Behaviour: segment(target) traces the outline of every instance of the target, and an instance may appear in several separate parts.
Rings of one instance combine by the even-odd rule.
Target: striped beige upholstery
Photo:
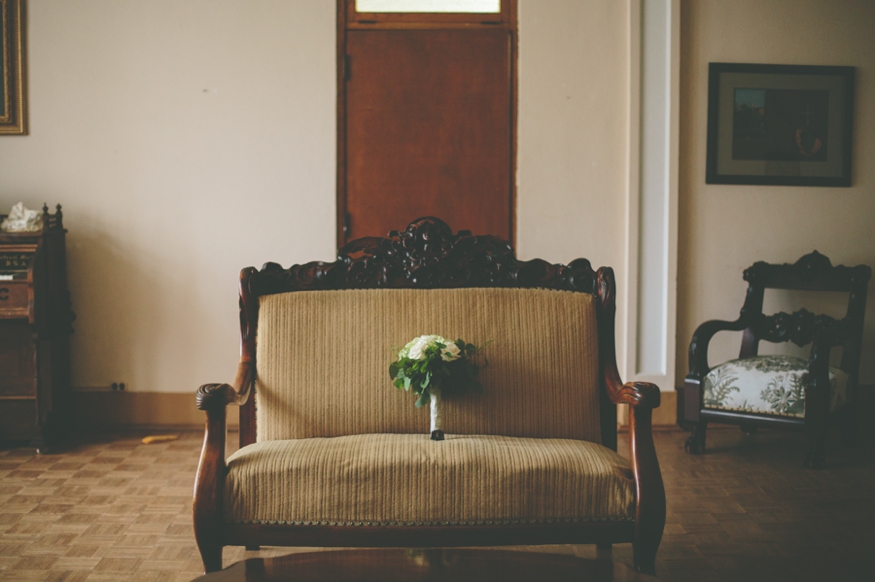
[[[429,427],[428,409],[415,409],[413,395],[393,388],[387,367],[397,354],[397,349],[419,334],[436,334],[477,344],[493,340],[486,353],[490,365],[481,371],[484,394],[443,399],[444,430],[449,434],[486,434],[540,438],[569,438],[599,442],[597,329],[594,299],[590,294],[540,289],[467,288],[463,289],[392,289],[292,292],[261,297],[257,345],[257,441],[379,433],[425,434]]]
[[[260,442],[243,448],[229,458],[225,494],[225,519],[230,522],[341,525],[424,525],[563,522],[634,519],[634,487],[626,459],[601,445],[578,440],[449,435],[445,441],[431,441],[427,435],[368,434],[339,437]]]

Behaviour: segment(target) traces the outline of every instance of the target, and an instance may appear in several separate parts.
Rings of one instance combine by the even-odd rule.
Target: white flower
[[[424,335],[417,338],[411,342],[408,352],[408,358],[416,360],[420,360],[424,359],[424,352],[429,345],[428,338],[432,336],[429,336]]]
[[[443,341],[446,347],[442,350],[441,357],[444,361],[451,361],[458,358],[460,353],[459,347],[452,341]]]
[[[441,352],[441,358],[445,361],[451,361],[459,357],[460,350],[455,342],[449,341],[438,335],[422,335],[412,340],[406,344],[399,353],[399,360],[405,358],[416,360],[421,360],[425,358],[425,352],[429,347],[433,347],[437,342],[445,346]]]

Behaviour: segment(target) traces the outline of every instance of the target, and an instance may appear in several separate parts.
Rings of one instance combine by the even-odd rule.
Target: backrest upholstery
[[[462,288],[454,289],[370,289],[299,291],[261,296],[258,324],[256,382],[258,441],[373,433],[427,433],[428,410],[414,408],[415,396],[393,387],[387,368],[401,346],[420,334],[437,334],[479,345],[492,339],[484,355],[490,363],[480,373],[484,394],[444,399],[444,427],[448,433],[579,439],[600,442],[598,328],[593,294],[544,289],[494,288]]]
[[[607,391],[619,382],[614,346],[615,288],[612,268],[593,270],[588,260],[579,258],[564,266],[537,259],[518,261],[510,244],[493,237],[453,231],[439,219],[428,217],[413,221],[403,232],[392,231],[387,238],[370,237],[354,240],[339,249],[337,261],[296,264],[286,269],[274,263],[243,269],[240,280],[241,358],[237,381],[244,392],[254,385],[254,393],[240,411],[240,446],[271,439],[390,431],[416,433],[428,430],[428,412],[414,408],[413,395],[395,390],[387,370],[397,353],[392,352],[420,334],[436,334],[478,345],[493,340],[485,355],[491,364],[480,372],[485,394],[444,399],[444,425],[447,432],[576,438],[594,441],[617,450],[616,407]]]

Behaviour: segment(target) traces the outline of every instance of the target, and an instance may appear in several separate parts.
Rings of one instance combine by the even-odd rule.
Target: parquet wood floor
[[[853,453],[832,442],[828,450],[829,469],[816,472],[801,469],[803,436],[767,430],[749,438],[733,427],[709,431],[709,453],[696,458],[683,453],[684,432],[674,431],[657,432],[656,440],[667,488],[668,518],[656,568],[661,581],[816,581],[875,580],[875,447],[870,437]],[[0,449],[0,581],[96,582],[101,581],[169,582],[191,580],[202,571],[191,527],[191,493],[202,435],[184,432],[177,442],[141,445],[142,434],[86,436],[62,454],[36,455],[31,448]],[[268,549],[257,553],[229,547],[225,552],[225,565],[256,555],[282,555],[290,549]],[[540,550],[594,556],[593,547],[550,546]],[[613,551],[614,559],[631,565],[631,546],[619,544]],[[621,437],[621,452],[629,445]]]

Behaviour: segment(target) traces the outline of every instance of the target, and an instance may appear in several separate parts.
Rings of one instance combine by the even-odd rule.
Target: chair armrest
[[[660,389],[657,385],[645,382],[627,382],[621,386],[612,388],[610,386],[608,392],[609,397],[614,404],[628,404],[633,407],[654,409],[660,405],[661,399]]]
[[[698,326],[693,335],[689,346],[689,372],[687,376],[699,380],[705,376],[710,369],[708,363],[708,350],[711,339],[719,331],[740,331],[746,328],[746,323],[741,318],[735,321],[713,320],[707,321]]]
[[[217,545],[221,547],[221,531],[224,488],[226,437],[226,408],[228,404],[242,405],[246,403],[252,388],[254,377],[253,367],[249,359],[243,358],[240,362],[234,384],[206,384],[198,388],[196,395],[197,408],[206,412],[204,442],[195,479],[193,506],[193,524],[197,542],[203,556],[211,556],[212,566],[221,569],[221,550],[216,558],[213,550]]]
[[[664,486],[652,436],[652,410],[660,405],[660,390],[655,384],[644,382],[629,382],[614,390],[608,390],[613,402],[629,404],[629,424],[630,458],[636,492],[636,531],[634,544],[636,557],[643,549],[646,553],[649,546],[654,554],[663,534],[666,515],[666,506]],[[635,567],[640,570],[641,565],[636,560]]]
[[[241,361],[238,367],[237,377],[233,385],[215,383],[202,385],[197,390],[196,395],[197,409],[207,411],[223,408],[229,404],[243,405],[247,402],[251,389],[253,376],[252,367],[249,362]]]

